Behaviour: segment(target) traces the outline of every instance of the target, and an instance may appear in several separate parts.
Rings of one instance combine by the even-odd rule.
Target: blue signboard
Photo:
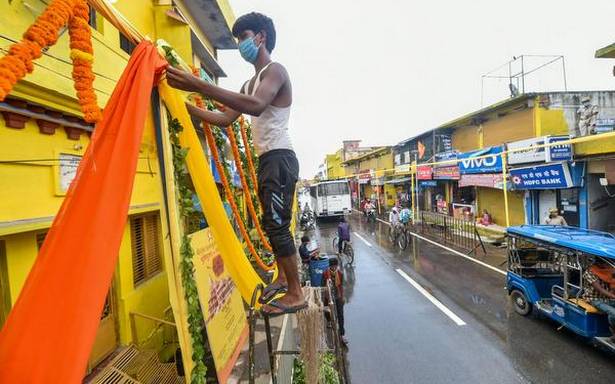
[[[502,147],[489,147],[484,149],[463,153],[458,155],[459,162],[459,166],[461,174],[478,174],[502,172],[502,160],[501,155],[502,151]],[[486,155],[490,155],[488,157],[481,157]]]
[[[435,162],[439,162],[451,160],[456,160],[458,155],[458,151],[450,150],[452,151],[448,151],[435,154],[434,158]],[[451,166],[456,164],[452,162],[446,164],[440,165],[443,166]]]
[[[516,189],[559,189],[580,186],[582,182],[582,177],[572,177],[569,166],[567,162],[562,162],[558,163],[553,163],[531,167],[518,168],[510,170],[511,180]],[[575,165],[575,174],[585,168],[579,163],[578,169]]]
[[[551,162],[572,160],[573,156],[571,144],[565,144],[561,145],[556,145],[548,147],[546,162]],[[546,137],[546,143],[553,143],[565,141],[570,139],[569,136],[556,136],[552,137]]]
[[[421,181],[419,182],[419,186],[422,188],[432,187],[436,187],[437,185],[437,181],[435,180],[430,180],[426,181]]]

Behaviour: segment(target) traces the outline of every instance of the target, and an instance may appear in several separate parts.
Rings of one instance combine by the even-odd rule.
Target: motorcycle
[[[300,220],[300,224],[302,231],[304,231],[311,230],[315,228],[314,218],[311,212],[304,212],[301,216]]]

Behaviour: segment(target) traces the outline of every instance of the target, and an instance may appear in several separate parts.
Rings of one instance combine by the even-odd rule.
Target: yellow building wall
[[[506,227],[506,221],[504,203],[504,195],[502,190],[491,188],[478,187],[477,192],[478,208],[479,212],[485,209],[491,214],[495,224]],[[520,225],[525,223],[525,212],[523,202],[523,192],[515,191],[509,191],[508,196],[510,223],[512,225]]]
[[[536,127],[536,136],[538,137],[548,135],[567,135],[569,131],[568,125],[564,115],[564,111],[561,109],[550,110],[540,107],[536,107],[536,118],[537,122]]]
[[[466,126],[454,130],[452,137],[453,148],[462,152],[466,152],[474,150],[480,148],[480,137],[478,127],[474,126]]]
[[[58,176],[57,161],[25,164],[0,164],[0,240],[4,241],[6,250],[6,266],[11,303],[15,302],[37,255],[36,233],[45,232],[62,203],[64,196],[55,192]],[[11,95],[73,115],[82,115],[76,100],[71,76],[72,66],[69,58],[68,33],[64,33],[45,55],[35,62],[35,71],[17,84]],[[120,341],[124,344],[131,342],[129,312],[137,312],[161,318],[169,304],[167,279],[164,271],[135,288],[132,279],[132,254],[129,224],[125,229],[114,279]],[[59,153],[83,154],[90,140],[84,132],[78,141],[68,139],[62,127],[58,128],[53,136],[41,134],[34,120],[29,120],[24,129],[6,128],[4,119],[0,117],[0,160],[57,159]],[[155,6],[152,0],[118,1],[115,6],[138,29],[152,40],[163,38],[172,44],[188,63],[192,57],[189,26],[172,20],[164,14],[171,6]],[[101,108],[107,102],[130,56],[119,48],[119,32],[105,20],[98,18],[97,30],[92,30],[95,61],[93,67],[96,77],[94,85]],[[131,201],[130,214],[159,210],[162,194],[152,114],[148,115],[141,146]],[[14,40],[18,40],[44,8],[43,1],[28,2],[37,10],[33,13],[20,1],[0,2],[1,21],[0,26],[0,49],[6,50]],[[146,337],[155,330],[156,325],[148,321],[138,322],[139,338]],[[229,4],[223,0],[221,4],[226,18],[233,19]]]
[[[532,109],[528,109],[522,111],[512,112],[508,115],[491,120],[483,124],[483,146],[485,147],[502,145],[503,143],[515,141],[534,137],[534,118]]]
[[[7,274],[9,277],[9,291],[11,305],[15,304],[22,287],[35,260],[38,252],[36,241],[36,235],[33,231],[28,233],[22,233],[2,238],[5,242],[7,261],[6,259]]]

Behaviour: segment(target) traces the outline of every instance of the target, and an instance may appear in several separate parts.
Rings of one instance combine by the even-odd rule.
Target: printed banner
[[[417,179],[420,180],[431,180],[432,178],[433,170],[431,166],[418,166],[417,169]]]
[[[194,252],[193,261],[198,292],[204,316],[209,344],[213,355],[219,383],[226,383],[248,335],[248,326],[241,295],[234,283],[216,246],[211,230],[208,228],[190,235],[192,248]]]
[[[458,155],[459,162],[459,166],[461,174],[467,174],[496,173],[502,171],[502,160],[501,155],[502,151],[502,147],[489,147],[484,149],[463,153]],[[491,155],[486,157],[482,157],[480,156]]]
[[[503,175],[500,173],[495,173],[491,174],[469,174],[461,175],[459,182],[459,187],[475,186],[492,188],[503,189]]]
[[[447,166],[443,167],[433,168],[433,179],[440,180],[459,180],[460,176],[460,171],[458,166]]]

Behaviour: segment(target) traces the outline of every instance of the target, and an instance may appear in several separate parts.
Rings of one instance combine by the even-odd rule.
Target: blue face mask
[[[238,46],[239,52],[243,59],[252,64],[256,62],[258,56],[258,52],[261,45],[257,46],[254,41],[255,36],[252,38],[248,38],[242,41]]]

